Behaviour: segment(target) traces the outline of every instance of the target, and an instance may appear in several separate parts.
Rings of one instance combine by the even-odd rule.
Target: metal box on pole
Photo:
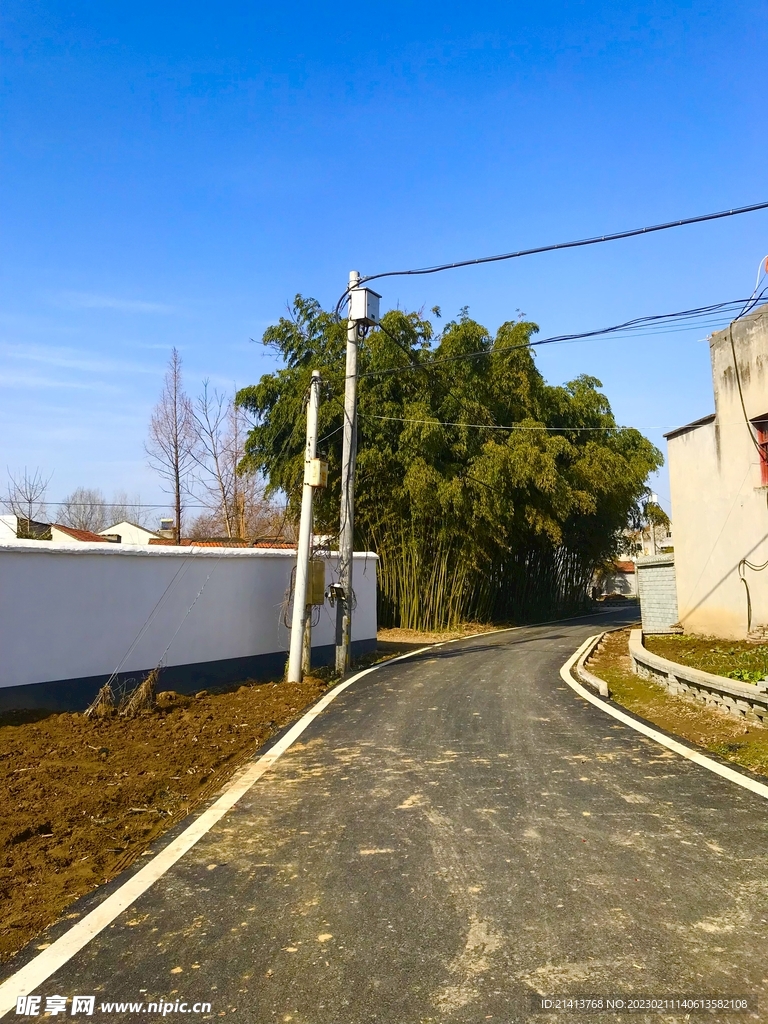
[[[354,288],[349,291],[350,300],[349,304],[348,319],[364,326],[375,326],[379,321],[379,309],[381,296],[370,288]]]
[[[318,458],[314,458],[305,462],[304,483],[317,488],[326,487],[328,478],[328,462]]]
[[[313,558],[310,563],[308,603],[314,606],[323,605],[325,602],[325,562],[324,558]]]

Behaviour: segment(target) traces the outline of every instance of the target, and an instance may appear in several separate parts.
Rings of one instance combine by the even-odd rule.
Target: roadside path
[[[768,807],[766,801],[665,750],[577,697],[560,679],[559,668],[585,637],[606,626],[604,617],[484,635],[382,667],[343,692],[225,818],[129,909],[38,990],[39,996],[96,994],[95,1018],[119,1020],[128,1015],[99,1013],[100,1002],[210,1001],[212,1018],[321,1024],[630,1019],[603,1014],[553,1018],[521,1009],[524,993],[750,994],[761,999],[768,1021]],[[639,1016],[631,1020],[685,1020],[684,1014]]]

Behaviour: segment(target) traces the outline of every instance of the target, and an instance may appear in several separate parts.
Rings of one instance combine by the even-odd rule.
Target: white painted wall
[[[126,521],[122,521],[98,532],[102,535],[111,534],[117,534],[121,539],[121,543],[126,544],[148,544],[150,539],[159,537],[160,535],[145,528]]]
[[[636,597],[637,593],[636,574],[616,570],[616,571],[605,573],[601,581],[601,592],[602,596],[617,594],[629,597]]]
[[[15,515],[0,515],[0,541],[7,540],[12,540],[16,538],[17,532],[17,519]]]
[[[74,543],[68,546],[16,540],[0,542],[0,688],[109,674],[122,662],[121,671],[140,671],[156,665],[171,641],[165,664],[184,665],[287,651],[290,633],[283,624],[282,607],[296,557],[292,551],[253,549],[206,549]],[[376,555],[357,552],[354,557],[354,589],[357,601],[352,628],[353,640],[376,639]],[[313,646],[334,643],[335,611],[326,604],[320,609],[320,621],[313,631]],[[336,557],[330,557],[327,578],[335,577]],[[128,657],[124,656],[146,626]]]
[[[716,414],[709,421],[673,432],[668,437],[668,458],[675,537],[674,546],[679,618],[686,631],[740,639],[747,635],[747,592],[738,570],[742,558],[758,565],[768,560],[768,488],[762,484],[759,454],[751,441],[735,372],[730,330],[726,329],[711,336],[710,349]],[[768,305],[732,326],[733,346],[737,357],[746,417],[751,420],[768,414]],[[759,573],[747,568],[745,574],[752,601],[752,628],[768,625],[768,569]]]

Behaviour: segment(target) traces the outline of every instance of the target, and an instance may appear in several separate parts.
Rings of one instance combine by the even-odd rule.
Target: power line
[[[360,417],[370,419],[437,426],[444,426],[505,431],[539,431],[556,432],[560,431],[575,432],[584,432],[632,429],[668,429],[667,427],[649,426],[629,428],[617,424],[587,427],[561,426],[553,427],[541,425],[526,425],[522,424],[506,425],[469,423],[454,421],[443,421],[436,419],[425,419],[377,415],[363,412],[359,412]]]
[[[109,503],[104,504],[96,502],[90,503],[75,503],[64,501],[52,501],[46,500],[41,503],[47,507],[67,507],[108,509],[112,507],[123,508],[119,505],[114,506]],[[132,510],[139,509],[158,510],[169,509],[173,510],[175,506],[172,502],[165,504],[155,504],[133,503],[128,510],[129,515]],[[216,511],[217,507],[215,504],[189,503],[184,505],[184,509],[200,509],[212,511]],[[0,497],[0,506],[7,507],[8,503]]]
[[[738,208],[686,218],[654,225],[575,240],[530,248],[507,253],[465,260],[416,269],[391,271],[360,277],[357,283],[361,285],[371,281],[393,276],[418,276],[471,266],[504,261],[531,255],[586,246],[648,234],[688,225],[716,220],[761,210],[768,209],[768,201]],[[342,295],[336,305],[335,314],[338,318],[340,307],[348,295],[349,287]]]
[[[701,329],[707,326],[713,314],[724,313],[743,305],[745,300],[737,299],[671,313],[649,315],[632,319],[614,326],[583,332],[554,336],[513,345],[491,347],[473,352],[434,358],[424,362],[418,360],[406,366],[391,367],[359,373],[359,377],[381,376],[416,369],[429,370],[436,365],[463,360],[491,356],[508,352],[553,344],[577,341],[624,332],[631,334],[655,325],[659,333],[668,333],[678,322],[697,321],[690,325]],[[645,330],[644,334],[654,333]],[[391,337],[389,331],[384,332]]]
[[[99,501],[89,502],[51,501],[47,500],[40,502],[47,506],[59,506],[94,508],[117,508],[122,509],[126,507],[120,503],[97,502]],[[142,508],[147,509],[154,509],[175,508],[173,502],[162,504],[131,503],[126,510],[130,513],[134,509]],[[183,508],[215,508],[214,505],[208,504],[186,503]],[[3,504],[2,498],[0,504]]]

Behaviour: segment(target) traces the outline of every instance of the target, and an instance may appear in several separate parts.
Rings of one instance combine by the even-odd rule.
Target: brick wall
[[[643,633],[667,633],[677,631],[673,628],[678,621],[677,595],[673,553],[639,558],[636,563],[638,591],[641,607]]]

